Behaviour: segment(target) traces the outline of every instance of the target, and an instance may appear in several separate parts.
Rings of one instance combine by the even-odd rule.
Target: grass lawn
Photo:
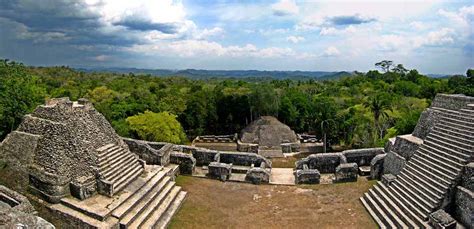
[[[176,183],[188,192],[188,196],[179,212],[175,216],[169,227],[174,228],[377,228],[375,223],[358,200],[376,181],[369,181],[365,178],[359,178],[358,182],[333,184],[286,186],[264,185],[253,185],[244,183],[224,182],[209,179],[195,178],[187,176],[179,176]]]

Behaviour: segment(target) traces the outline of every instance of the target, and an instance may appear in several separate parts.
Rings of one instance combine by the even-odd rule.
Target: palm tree
[[[380,130],[379,121],[381,117],[388,117],[388,112],[386,111],[391,110],[391,106],[390,101],[385,98],[384,98],[382,94],[378,94],[374,96],[369,98],[365,101],[363,105],[370,110],[373,114],[374,120],[374,124],[377,130],[381,131],[380,132],[380,137],[384,137],[381,135],[383,135],[382,130]]]

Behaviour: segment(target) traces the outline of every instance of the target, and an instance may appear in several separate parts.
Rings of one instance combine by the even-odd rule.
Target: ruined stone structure
[[[315,153],[322,152],[322,143],[313,135],[301,134],[297,134],[286,125],[277,120],[275,117],[267,116],[263,116],[251,123],[238,134],[230,135],[211,135],[199,136],[195,138],[192,144],[193,146],[215,150],[226,151],[235,151],[256,153],[265,157],[284,157],[284,154],[298,153],[302,152],[307,153]]]
[[[0,185],[0,227],[5,228],[35,228],[54,229],[55,227],[50,223],[40,217],[36,216],[37,213],[29,201],[26,197],[4,186]]]
[[[427,228],[431,227],[440,228],[452,226],[452,220],[446,212],[458,221],[468,227],[472,227],[473,178],[472,167],[474,148],[474,98],[461,95],[451,95],[437,94],[430,108],[423,112],[412,135],[398,136],[390,141],[385,148],[387,156],[376,156],[371,163],[372,168],[371,176],[375,178],[380,177],[383,172],[385,182],[379,182],[360,199],[362,203],[377,223],[383,228]]]
[[[29,180],[29,187],[32,192],[50,203],[47,207],[55,214],[59,215],[73,227],[114,227],[118,225],[122,227],[147,227],[151,226],[164,227],[185,198],[186,193],[176,186],[169,175],[174,174],[177,167],[169,166],[169,154],[161,152],[158,146],[148,148],[150,160],[159,161],[161,166],[149,166],[135,154],[130,151],[128,145],[117,135],[112,127],[100,113],[96,111],[88,101],[83,99],[73,102],[66,98],[51,99],[44,105],[38,107],[30,114],[25,116],[18,129],[7,136],[0,146],[1,155],[9,160],[23,165]]]

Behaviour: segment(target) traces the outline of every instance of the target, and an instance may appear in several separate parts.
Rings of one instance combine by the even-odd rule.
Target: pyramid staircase
[[[69,197],[63,198],[59,204],[50,205],[50,209],[69,219],[76,223],[70,225],[73,229],[74,227],[81,228],[85,227],[98,228],[131,228],[166,228],[172,217],[180,207],[186,197],[187,193],[177,186],[170,175],[174,174],[175,166],[165,166],[141,165],[135,155],[129,151],[121,148],[115,145],[110,144],[99,149],[99,170],[100,178],[112,184],[113,195],[95,195],[84,200],[80,200],[73,197]]]
[[[128,184],[139,176],[143,171],[143,167],[138,160],[138,156],[125,149],[114,144],[108,144],[98,149],[98,154],[99,176],[101,181],[105,183],[111,184],[110,193],[102,193],[111,196],[124,188]]]
[[[473,160],[474,144],[474,104],[469,104],[463,109],[456,111],[439,108],[432,108],[441,112],[441,118],[435,125],[422,144],[405,166],[395,181],[388,186],[379,182],[360,198],[363,205],[381,228],[430,228],[427,222],[429,214],[444,206],[457,182],[465,165]]]

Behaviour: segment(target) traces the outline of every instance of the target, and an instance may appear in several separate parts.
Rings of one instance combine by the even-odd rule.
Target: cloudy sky
[[[470,1],[385,1],[381,0],[365,1],[233,1],[187,0],[181,1],[159,0],[0,0],[0,58],[7,58],[33,65],[67,65],[77,67],[95,66],[182,69],[188,68],[209,69],[307,70],[324,70],[328,71],[351,70],[366,71],[374,68],[374,63],[383,59],[388,59],[425,73],[464,73],[467,68],[474,67],[474,3]]]

